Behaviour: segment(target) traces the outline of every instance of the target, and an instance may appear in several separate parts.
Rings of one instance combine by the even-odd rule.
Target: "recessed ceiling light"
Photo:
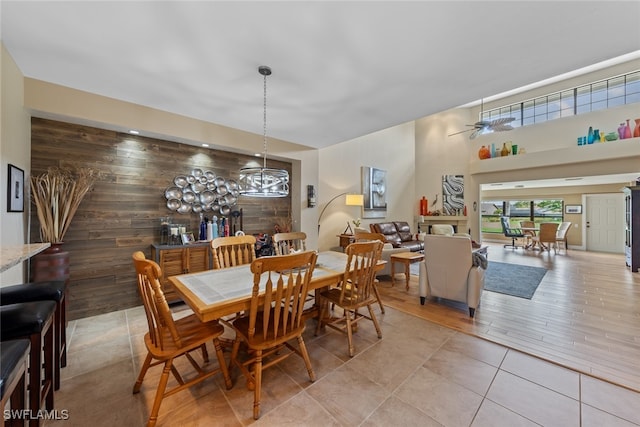
[[[209,144],[204,143],[203,142],[202,147],[209,147]]]
[[[260,153],[255,153],[254,156],[258,157],[262,157],[262,154]]]
[[[136,130],[129,130],[129,133],[135,135],[139,135],[140,132]]]

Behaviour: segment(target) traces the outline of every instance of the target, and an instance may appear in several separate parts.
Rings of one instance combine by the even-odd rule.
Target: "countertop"
[[[0,247],[0,273],[5,271],[39,253],[50,247],[50,243],[34,243],[30,244],[6,246]]]

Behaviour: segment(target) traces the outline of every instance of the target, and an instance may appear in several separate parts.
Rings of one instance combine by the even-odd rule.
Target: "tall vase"
[[[632,133],[629,122],[631,121],[628,118],[626,121],[625,131],[624,129],[625,140],[632,137]]]
[[[633,133],[633,137],[640,137],[640,118],[636,119],[635,120],[636,126]]]
[[[31,276],[30,281],[34,282],[57,281],[63,281],[68,284],[69,276],[69,263],[70,259],[69,252],[65,251],[62,242],[58,243],[52,243],[50,247],[31,258]]]

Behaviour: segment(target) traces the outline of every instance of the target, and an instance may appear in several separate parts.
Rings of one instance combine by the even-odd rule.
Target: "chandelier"
[[[255,197],[286,197],[289,192],[289,175],[287,171],[282,169],[267,168],[266,159],[267,161],[267,76],[271,75],[271,69],[267,66],[259,66],[258,71],[263,76],[264,82],[263,125],[263,167],[249,167],[241,169],[238,182],[240,187],[240,195]]]

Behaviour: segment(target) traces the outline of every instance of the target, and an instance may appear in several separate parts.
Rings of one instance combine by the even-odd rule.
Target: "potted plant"
[[[38,281],[68,279],[69,256],[67,252],[62,251],[61,244],[75,214],[84,197],[92,188],[97,176],[94,170],[87,168],[79,168],[75,169],[51,167],[43,174],[36,176],[31,176],[30,183],[32,200],[35,205],[40,226],[40,237],[42,241],[51,243],[51,248],[35,256],[32,265],[32,281]]]

